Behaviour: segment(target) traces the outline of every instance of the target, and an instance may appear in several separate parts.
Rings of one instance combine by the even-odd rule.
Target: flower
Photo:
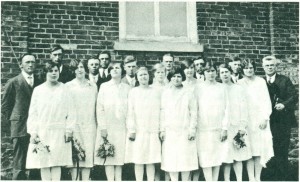
[[[109,143],[110,142],[106,139],[108,138],[104,138],[103,137],[104,141],[100,146],[97,151],[97,156],[101,158],[104,158],[104,164],[105,162],[107,157],[114,157],[115,151],[115,149],[113,145]]]
[[[45,152],[49,153],[50,151],[49,147],[50,148],[48,145],[45,145],[40,141],[38,142],[35,144],[34,143],[34,148],[32,152],[35,153],[42,152],[44,152],[47,153]]]
[[[73,138],[71,142],[72,142],[72,157],[73,161],[80,161],[78,160],[84,161],[86,156],[85,153],[85,151],[81,146],[80,142],[76,139]]]
[[[242,133],[238,132],[233,139],[233,145],[238,149],[245,147],[246,147],[245,140],[243,137],[245,134],[240,134]]]

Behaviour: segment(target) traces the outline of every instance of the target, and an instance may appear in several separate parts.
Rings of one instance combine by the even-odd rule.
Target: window
[[[137,49],[141,49],[154,44],[160,48],[164,47],[163,43],[172,47],[179,43],[191,48],[191,44],[196,45],[198,44],[198,40],[196,12],[196,2],[128,2],[124,1],[119,3],[119,42],[116,42],[115,48],[117,49],[124,44],[128,47],[140,42],[147,43],[143,45],[137,45]],[[194,51],[199,53],[199,47]],[[175,51],[180,49],[178,47]]]

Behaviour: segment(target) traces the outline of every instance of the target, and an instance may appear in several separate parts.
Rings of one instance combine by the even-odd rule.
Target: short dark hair
[[[184,71],[184,69],[186,69],[185,65],[181,64],[180,63],[180,67],[176,67],[173,72],[170,72],[167,77],[168,80],[170,81],[172,77],[176,74],[180,74],[182,77],[182,81],[185,81],[186,77]]]
[[[229,62],[239,61],[242,62],[241,58],[237,57],[234,57],[230,59],[229,58]]]
[[[25,53],[21,55],[18,61],[19,64],[21,64],[24,57],[27,56],[33,56],[36,60],[36,56],[30,53]]]
[[[84,60],[74,59],[73,58],[69,64],[69,67],[72,72],[74,73],[76,69],[77,69],[79,64],[82,63],[86,73],[88,72],[87,62]]]
[[[60,46],[62,45],[53,45],[50,50],[50,54],[51,53],[57,50],[62,50],[62,54],[64,51],[64,49]]]
[[[203,63],[206,63],[206,60],[204,56],[200,55],[199,57],[193,59],[192,61],[195,62],[193,61],[201,59],[205,62]]]
[[[97,59],[99,59],[99,56],[102,54],[107,54],[109,58],[110,61],[111,59],[111,55],[109,51],[101,51],[101,52],[97,54]]]
[[[194,63],[193,60],[185,60],[181,63],[187,68],[188,68],[192,66],[194,67]]]
[[[219,70],[217,71],[220,71],[220,68],[224,68],[228,69],[232,74],[233,71],[231,67],[228,63],[223,63],[219,65]]]
[[[217,67],[216,63],[215,63],[212,61],[208,61],[207,63],[206,61],[204,68],[203,67],[203,72],[204,72],[211,69],[212,68],[214,68],[217,72]]]
[[[252,60],[248,58],[249,59],[244,59],[241,64],[242,72],[244,74],[243,68],[244,70],[250,63],[253,67],[255,72],[256,68],[256,65],[255,60]]]
[[[136,60],[134,56],[129,55],[125,57],[124,61],[124,65],[128,63],[135,62]]]
[[[125,63],[121,62],[114,61],[110,63],[107,69],[108,69],[108,73],[110,74],[110,71],[114,68],[112,67],[116,64],[120,64],[121,70],[121,76],[125,74],[126,73],[124,68],[124,64]]]
[[[47,61],[43,68],[42,73],[43,76],[46,77],[46,74],[50,71],[51,71],[52,68],[57,67],[59,70],[59,65],[58,64],[51,61]]]

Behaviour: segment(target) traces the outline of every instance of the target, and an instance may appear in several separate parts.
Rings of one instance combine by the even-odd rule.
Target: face
[[[194,64],[195,66],[196,72],[200,74],[203,70],[203,68],[205,65],[205,63],[203,59],[197,59],[199,60],[194,60]]]
[[[149,80],[149,76],[148,71],[144,70],[142,70],[137,73],[137,78],[139,82],[140,85],[148,85]]]
[[[98,74],[100,65],[99,61],[100,62],[98,59],[89,59],[88,62],[88,69],[90,73],[94,75]]]
[[[31,75],[34,71],[35,69],[35,65],[36,61],[34,56],[30,55],[25,55],[27,56],[24,56],[20,65],[18,66],[20,67],[22,71],[26,72],[26,73]]]
[[[254,72],[255,74],[254,69],[254,68],[252,64],[248,64],[243,70],[244,71],[244,75],[248,77],[250,77],[254,76]]]
[[[174,85],[172,86],[178,87],[182,85],[182,78],[181,74],[174,74],[172,78],[171,79],[171,83]]]
[[[57,66],[53,67],[50,71],[47,72],[47,81],[53,82],[57,82],[59,77],[59,70]]]
[[[185,69],[184,72],[186,77],[188,78],[192,78],[194,75],[195,70],[194,72],[194,66],[190,66],[190,67]]]
[[[101,68],[102,68],[106,69],[110,63],[110,59],[108,54],[100,54],[99,56],[100,64]]]
[[[266,74],[271,76],[275,74],[276,72],[276,65],[275,60],[265,60],[267,61],[263,61],[263,68]]]
[[[222,82],[226,83],[224,82],[229,82],[231,78],[231,74],[229,70],[226,68],[219,68],[220,77],[222,81]]]
[[[233,73],[238,74],[236,73],[240,73],[241,69],[241,62],[239,61],[233,61],[228,64],[231,66]]]
[[[208,70],[204,71],[205,79],[208,81],[215,81],[216,75],[216,70],[212,67]]]
[[[78,65],[77,69],[75,71],[76,77],[79,78],[84,78],[85,76],[85,72],[86,74],[84,67],[82,63],[80,62]]]
[[[122,71],[121,64],[117,63],[113,65],[113,67],[110,72],[112,78],[120,78],[122,73]]]
[[[167,70],[169,71],[170,70],[173,68],[173,61],[174,63],[173,57],[169,56],[164,56],[163,58],[163,62],[162,62],[166,69]]]
[[[59,64],[63,63],[62,62],[63,56],[62,50],[61,49],[57,49],[59,50],[53,51],[50,55],[50,59],[51,57],[52,62]]]
[[[157,69],[154,73],[154,76],[157,81],[163,81],[165,78],[165,69],[163,68],[159,68],[161,69]]]
[[[127,75],[131,77],[133,77],[136,71],[136,66],[137,68],[136,61],[133,62],[127,63],[126,63],[124,67],[125,70]]]

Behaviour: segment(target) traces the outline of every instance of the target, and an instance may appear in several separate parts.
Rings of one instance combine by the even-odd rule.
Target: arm
[[[195,137],[197,124],[197,101],[196,96],[193,91],[192,95],[191,93],[189,99],[189,109],[190,117],[189,130],[190,136],[191,136]]]
[[[38,95],[36,91],[37,90],[34,90],[32,95],[30,105],[27,122],[27,131],[31,136],[31,143],[35,143],[38,142],[38,128],[39,130],[38,121]]]
[[[292,83],[288,77],[285,81],[286,82],[285,87],[286,85],[286,99],[280,102],[285,106],[285,108],[289,110],[293,110],[297,99],[297,94],[295,88],[295,87]]]
[[[5,119],[1,122],[9,122],[9,119],[11,115],[15,102],[16,92],[14,85],[12,81],[10,81],[6,84],[2,99],[1,109],[2,107],[1,111],[2,117]]]
[[[240,89],[241,87],[240,92],[240,98],[239,96],[240,104],[240,119],[239,130],[245,130],[247,126],[248,114],[247,102],[247,98],[245,94],[244,94],[245,92],[243,88],[241,86]]]
[[[130,134],[135,133],[136,133],[136,127],[134,113],[134,89],[129,92],[128,103],[128,107],[126,123],[128,131]]]
[[[102,85],[100,85],[100,87],[97,100],[96,106],[96,110],[97,120],[98,128],[101,132],[101,136],[104,138],[106,138],[108,134],[107,133],[107,124],[105,118],[104,100],[105,95],[104,92],[105,88],[102,83]]]

